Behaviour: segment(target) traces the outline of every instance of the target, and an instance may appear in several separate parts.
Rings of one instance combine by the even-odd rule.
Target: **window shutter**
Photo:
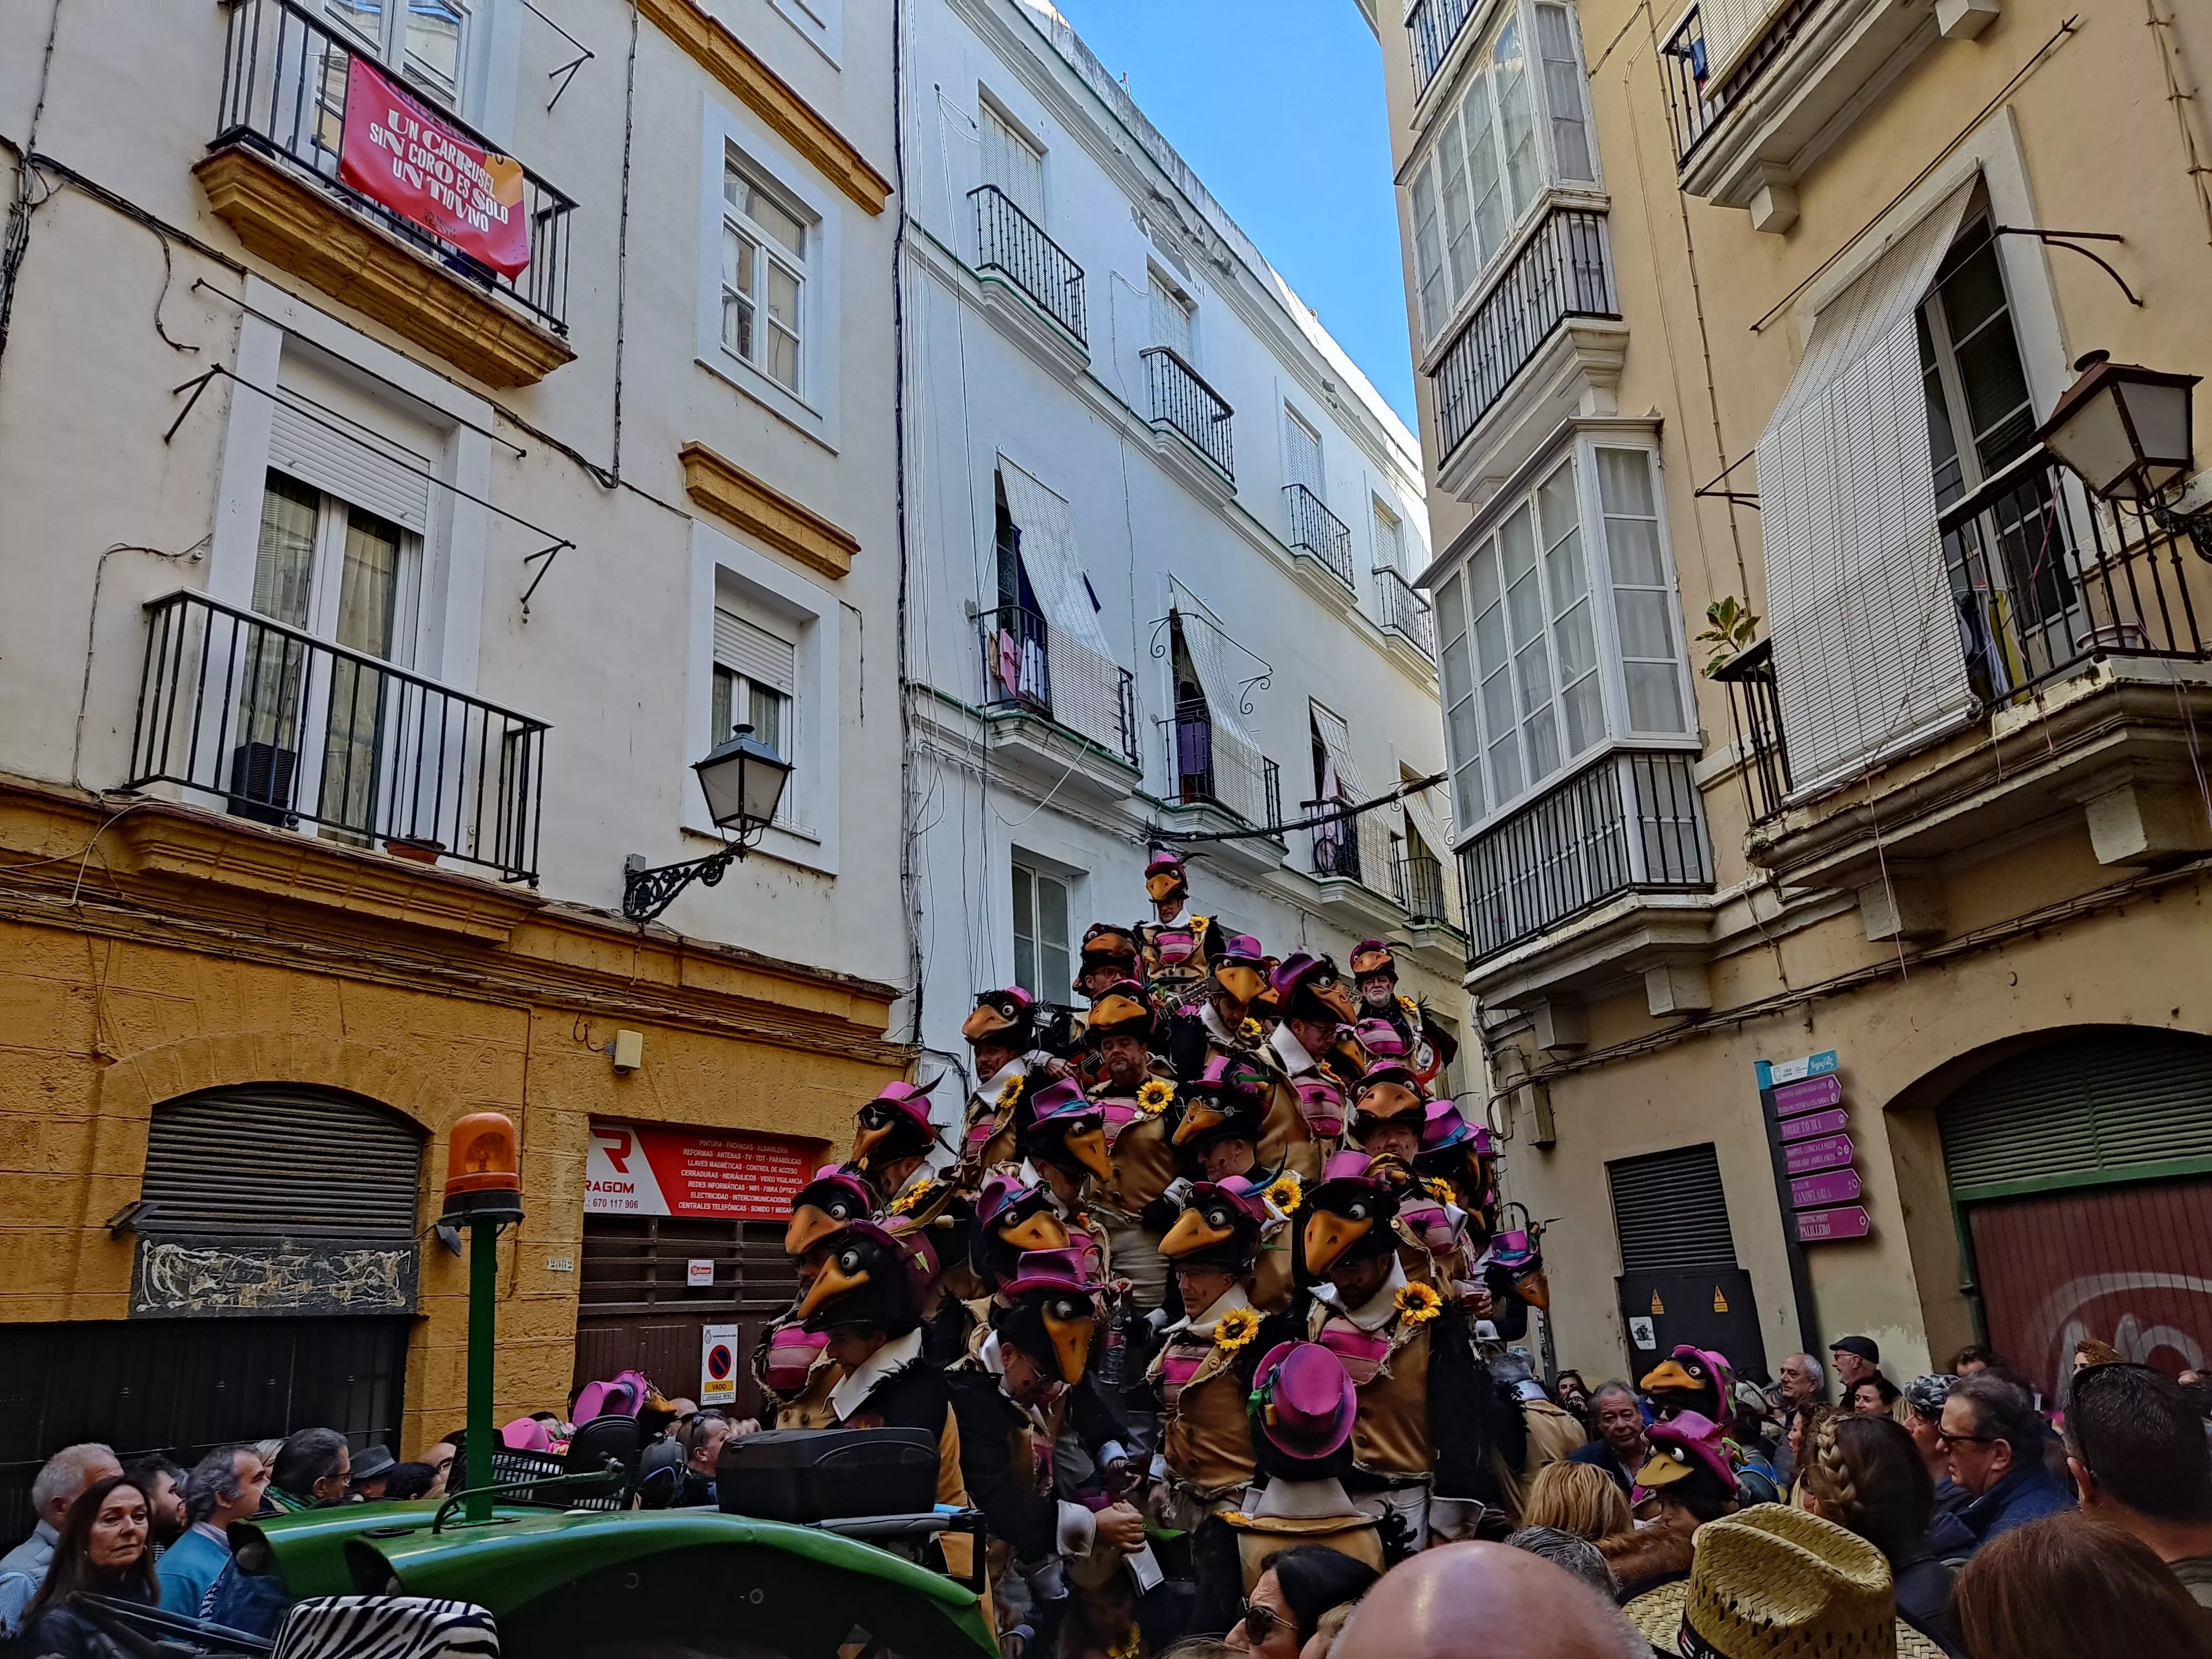
[[[1041,612],[1054,630],[1065,632],[1109,662],[1112,650],[1103,631],[1084,573],[1071,508],[1066,500],[1001,454],[997,465],[1009,516],[1020,532],[1019,550],[1023,568]]]
[[[1314,727],[1329,759],[1334,763],[1338,780],[1340,798],[1346,802],[1356,802],[1366,798],[1352,757],[1348,725],[1341,716],[1316,702],[1310,702],[1310,706]]]
[[[796,642],[719,605],[714,616],[714,653],[717,663],[789,697],[796,695]]]
[[[1798,793],[1813,793],[1887,752],[1909,746],[1965,717],[1973,707],[1964,653],[1958,647],[1937,522],[1915,313],[1958,229],[1973,186],[1963,187],[1902,238],[1819,314],[1797,372],[1758,444],[1764,546],[1778,700]]]
[[[416,1234],[422,1136],[410,1123],[370,1103],[307,1090],[246,1088],[215,1091],[160,1105],[153,1109],[141,1196],[149,1207],[139,1225],[143,1232],[383,1238],[405,1243]]]
[[[1704,87],[1708,93],[1714,91],[1764,35],[1790,0],[1700,0],[1699,11],[1703,24],[1706,56],[1706,73]]]
[[[2212,1042],[2191,1034],[2141,1030],[2100,1030],[2068,1037],[2000,1062],[1965,1085],[1939,1112],[1948,1175],[1954,1197],[1972,1198],[1976,1188],[2107,1173],[2121,1177],[2133,1167],[2212,1158]]]
[[[1624,1274],[1735,1267],[1736,1261],[1729,1216],[1714,1146],[1709,1143],[1607,1164],[1607,1167]]]
[[[1191,320],[1189,308],[1180,297],[1165,287],[1155,273],[1150,293],[1150,307],[1153,343],[1170,349],[1188,363],[1192,356]]]
[[[1238,693],[1239,678],[1229,672],[1225,635],[1213,616],[1170,577],[1170,605],[1181,625],[1182,637],[1205,697],[1209,719],[1215,788],[1220,800],[1253,824],[1267,823],[1262,757],[1257,740],[1243,722]]]
[[[419,536],[427,532],[430,483],[421,473],[431,471],[429,460],[382,436],[356,440],[321,423],[280,400],[273,404],[269,460],[271,468],[386,519]]]
[[[1042,159],[1037,150],[987,103],[981,109],[983,182],[999,188],[1034,221],[1042,225],[1044,216]]]
[[[1286,405],[1285,411],[1289,483],[1304,486],[1318,500],[1327,501],[1322,474],[1321,440],[1312,428]]]

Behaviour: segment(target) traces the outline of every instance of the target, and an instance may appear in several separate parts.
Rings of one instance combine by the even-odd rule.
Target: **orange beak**
[[[1103,1125],[1071,1133],[1063,1137],[1063,1145],[1081,1166],[1103,1182],[1110,1182],[1113,1172],[1106,1146]]]
[[[1171,1138],[1171,1144],[1180,1146],[1227,1121],[1227,1115],[1216,1105],[1207,1102],[1194,1100],[1188,1106],[1182,1121]]]
[[[1392,1119],[1424,1109],[1424,1103],[1416,1092],[1396,1083],[1378,1082],[1362,1093],[1358,1101],[1358,1111],[1360,1115],[1382,1120]]]
[[[867,1154],[877,1146],[883,1143],[890,1135],[892,1126],[887,1124],[875,1128],[861,1127],[857,1129],[850,1161],[856,1164],[863,1164]]]
[[[1012,1023],[988,1004],[977,1006],[965,1019],[961,1029],[963,1036],[971,1043],[1011,1028]]]
[[[1146,878],[1146,887],[1150,897],[1156,902],[1162,901],[1175,894],[1183,884],[1184,879],[1182,876],[1164,873]]]
[[[1231,964],[1216,969],[1216,977],[1221,987],[1239,1002],[1248,1005],[1257,996],[1264,983],[1263,976],[1258,969],[1238,964]]]
[[[1701,1387],[1676,1361],[1670,1358],[1656,1367],[1640,1380],[1638,1387],[1646,1392],[1664,1389],[1695,1390]]]
[[[1180,1216],[1162,1240],[1159,1248],[1162,1255],[1173,1259],[1227,1242],[1234,1237],[1232,1230],[1212,1227],[1200,1210],[1187,1210]]]
[[[793,1212],[787,1225],[784,1248],[787,1255],[797,1258],[836,1233],[843,1224],[818,1206],[811,1204],[799,1206]]]
[[[865,1269],[848,1276],[834,1261],[829,1263],[807,1291],[798,1310],[799,1316],[802,1321],[811,1316],[824,1304],[865,1286],[870,1281],[870,1273]]]
[[[1095,1330],[1095,1321],[1089,1316],[1061,1321],[1047,1313],[1043,1322],[1058,1359],[1062,1379],[1071,1386],[1079,1382],[1083,1377]]]
[[[1340,981],[1324,989],[1317,989],[1315,994],[1318,1000],[1336,1013],[1344,1023],[1354,1024],[1358,1017],[1358,1008],[1352,995],[1346,989],[1343,982]]]
[[[1530,1305],[1540,1310],[1548,1310],[1549,1289],[1547,1272],[1540,1269],[1515,1282],[1514,1290],[1518,1296]]]
[[[1304,1235],[1308,1268],[1316,1275],[1326,1274],[1352,1245],[1368,1234],[1374,1225],[1370,1218],[1355,1219],[1318,1207],[1308,1220]]]
[[[1065,1249],[1068,1244],[1068,1236],[1059,1218],[1048,1211],[1041,1210],[1010,1230],[1001,1231],[1000,1237],[1007,1243],[1023,1251]]]

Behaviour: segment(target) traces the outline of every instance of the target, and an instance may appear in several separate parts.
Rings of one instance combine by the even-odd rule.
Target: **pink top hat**
[[[1293,1459],[1314,1462],[1328,1457],[1348,1442],[1358,1409],[1355,1386],[1337,1355],[1316,1342],[1294,1341],[1279,1344],[1263,1358],[1255,1373],[1252,1400],[1255,1425],[1277,1450]]]
[[[1086,1276],[1083,1252],[1072,1248],[1026,1251],[1018,1257],[1013,1275],[1000,1287],[1000,1295],[1009,1300],[1031,1291],[1056,1291],[1086,1296],[1097,1288]]]

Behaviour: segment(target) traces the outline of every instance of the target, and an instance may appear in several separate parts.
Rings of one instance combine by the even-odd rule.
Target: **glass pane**
[[[1571,461],[1554,471],[1539,488],[1538,498],[1542,532],[1547,544],[1555,544],[1580,523],[1573,466]]]
[[[1516,21],[1500,32],[1494,55],[1498,83],[1497,94],[1505,155],[1505,165],[1513,217],[1516,218],[1534,203],[1541,187],[1541,170],[1538,153],[1530,89]]]
[[[1629,663],[1625,667],[1631,726],[1638,731],[1678,732],[1685,729],[1677,672],[1673,664]]]
[[[1068,942],[1067,908],[1067,888],[1064,882],[1057,878],[1039,875],[1036,878],[1036,910],[1041,945],[1060,951],[1064,959]]]
[[[1554,635],[1559,661],[1559,678],[1564,684],[1577,682],[1594,670],[1597,663],[1594,622],[1590,605],[1586,598],[1554,622]]]
[[[799,365],[797,337],[783,330],[771,325],[767,333],[764,368],[770,376],[793,391],[798,390]]]
[[[1438,150],[1443,166],[1443,204],[1450,266],[1451,290],[1455,298],[1473,283],[1479,269],[1471,225],[1468,179],[1460,122],[1456,116],[1443,125]]]
[[[766,308],[770,319],[795,332],[799,327],[799,281],[793,273],[777,262],[769,261],[767,269]]]
[[[1464,766],[1479,759],[1481,748],[1480,734],[1474,701],[1470,698],[1454,706],[1446,717],[1446,732],[1449,757],[1455,766]]]
[[[1035,947],[1034,890],[1032,872],[1024,867],[1015,866],[1012,871],[1012,920],[1016,984],[1033,995],[1037,994]]]
[[[733,169],[726,173],[725,198],[752,222],[796,257],[805,258],[805,224],[742,173]]]
[[[1502,245],[1511,214],[1503,197],[1497,137],[1494,130],[1488,76],[1477,77],[1462,108],[1468,151],[1468,175],[1480,259],[1485,266]]]
[[[406,69],[428,82],[451,98],[459,88],[462,31],[466,14],[457,0],[409,0],[405,31]]]
[[[1468,643],[1463,636],[1447,644],[1442,651],[1442,688],[1444,702],[1449,706],[1468,697],[1474,685]]]
[[[1673,658],[1674,649],[1667,597],[1663,591],[1620,589],[1615,593],[1616,611],[1620,630],[1622,654],[1629,658]]]
[[[2005,307],[2005,295],[1993,241],[1986,241],[1942,280],[1940,289],[1948,331],[1954,341],[1965,338]]]
[[[1508,653],[1503,606],[1494,605],[1477,618],[1475,635],[1480,664],[1485,674],[1493,672],[1505,663]]]
[[[1573,530],[1547,555],[1546,566],[1547,585],[1555,614],[1562,606],[1571,605],[1587,593],[1589,583],[1578,529]]]
[[[1443,264],[1436,183],[1436,162],[1431,159],[1414,177],[1411,197],[1414,235],[1414,247],[1423,332],[1431,335],[1441,325],[1449,303],[1443,289]]]
[[[710,709],[709,745],[714,747],[726,741],[733,734],[732,702],[736,686],[736,677],[730,670],[719,666],[714,670]]]
[[[1975,337],[1957,345],[1955,355],[1968,408],[1968,416],[1985,473],[1996,470],[1991,458],[2029,403],[2027,383],[2008,315],[2000,315]]]
[[[780,757],[785,753],[785,714],[787,699],[773,690],[748,682],[748,716],[754,728],[753,734],[756,739]]]
[[[1539,42],[1544,65],[1544,89],[1551,122],[1555,163],[1560,178],[1586,181],[1595,178],[1583,112],[1583,72],[1565,7],[1543,4],[1537,9]]]
[[[1516,653],[1515,667],[1522,707],[1533,715],[1548,707],[1553,690],[1550,651],[1545,640],[1540,635]]]
[[[1509,725],[1502,737],[1488,750],[1490,771],[1498,804],[1502,806],[1522,792],[1523,785],[1521,763],[1515,733]]]
[[[1534,782],[1545,778],[1558,769],[1561,762],[1556,724],[1552,710],[1548,706],[1537,713],[1528,722],[1526,730],[1530,781]]]
[[[1454,817],[1456,823],[1468,826],[1480,820],[1486,811],[1479,758],[1471,758],[1453,775]]]
[[[341,577],[340,602],[335,636],[339,644],[380,657],[392,655],[400,562],[400,530],[394,525],[358,508],[350,508]]]
[[[325,0],[325,11],[328,16],[351,27],[364,37],[380,52],[383,45],[387,0]]]
[[[319,495],[313,489],[274,471],[267,475],[251,605],[257,613],[299,628],[307,624]]]
[[[1520,719],[1513,701],[1510,673],[1505,669],[1501,669],[1485,678],[1481,689],[1481,700],[1484,724],[1495,742],[1501,736],[1510,736]]]
[[[1466,629],[1463,605],[1463,582],[1461,575],[1456,572],[1436,590],[1437,624],[1440,636],[1448,642],[1463,637]]]
[[[1601,739],[1606,730],[1599,678],[1594,674],[1569,688],[1563,695],[1562,702],[1565,714],[1569,757],[1579,755]]]
[[[1532,565],[1508,590],[1507,610],[1511,635],[1516,651],[1541,640],[1544,612],[1540,586]]]
[[[1601,507],[1607,513],[1656,516],[1648,456],[1643,450],[1601,448],[1596,451]]]

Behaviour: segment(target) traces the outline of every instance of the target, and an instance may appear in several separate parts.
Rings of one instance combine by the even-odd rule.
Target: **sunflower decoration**
[[[1106,1649],[1106,1659],[1139,1659],[1142,1651],[1143,1634],[1141,1628],[1133,1624],[1128,1632],[1122,1639]]]
[[[1176,1093],[1175,1086],[1170,1080],[1153,1079],[1146,1081],[1137,1089],[1135,1098],[1138,1108],[1147,1116],[1158,1116],[1173,1102]]]
[[[1011,1109],[1018,1099],[1025,1080],[1018,1075],[1008,1079],[1000,1090],[995,1098],[995,1106],[1001,1110]]]
[[[1259,1311],[1249,1307],[1231,1309],[1216,1322],[1213,1336],[1215,1346],[1225,1352],[1233,1353],[1249,1345],[1260,1332],[1262,1321]]]
[[[1257,1018],[1247,1015],[1241,1022],[1238,1031],[1239,1037],[1247,1042],[1256,1044],[1264,1039],[1266,1034],[1264,1029]]]
[[[906,1215],[916,1209],[935,1191],[934,1182],[924,1181],[911,1185],[895,1196],[887,1206],[888,1213],[896,1216]]]
[[[1287,1217],[1298,1208],[1303,1200],[1303,1187],[1299,1177],[1294,1171],[1285,1170],[1263,1192],[1262,1197],[1279,1214]]]
[[[1417,1281],[1408,1283],[1398,1291],[1394,1300],[1394,1307],[1397,1314],[1408,1324],[1418,1326],[1433,1320],[1440,1311],[1443,1304],[1439,1293],[1429,1285]]]
[[[1441,1203],[1449,1204],[1455,1202],[1455,1194],[1450,1184],[1441,1177],[1429,1176],[1421,1179],[1420,1184],[1431,1197]]]

